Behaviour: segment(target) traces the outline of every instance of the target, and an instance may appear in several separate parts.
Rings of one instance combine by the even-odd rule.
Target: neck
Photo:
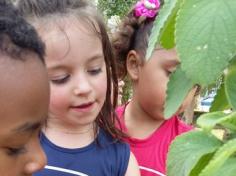
[[[94,130],[94,129],[93,125],[92,127],[88,127],[88,129],[80,130],[82,129],[75,130],[71,129],[67,129],[54,127],[49,128],[47,127],[47,129],[46,128],[44,129],[45,133],[46,131],[48,128],[48,130],[53,131],[57,133],[65,134],[66,136],[66,134],[71,135],[80,135],[80,134],[82,135],[88,133],[89,133],[89,132]]]
[[[43,129],[43,131],[49,140],[56,145],[61,147],[68,148],[79,148],[84,147],[88,145],[93,142],[96,137],[95,132],[95,127],[94,123],[89,124],[85,125],[76,125],[66,124],[65,122],[61,122],[58,120],[53,119],[49,119],[46,125]]]
[[[128,134],[132,137],[143,139],[149,136],[160,127],[160,125],[165,121],[162,119],[155,118],[146,113],[142,108],[137,102],[136,100],[132,99],[130,103],[127,106],[124,115],[125,120],[125,124],[128,130]]]

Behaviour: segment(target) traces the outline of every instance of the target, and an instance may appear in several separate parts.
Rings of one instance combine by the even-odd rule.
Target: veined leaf
[[[193,86],[193,84],[190,79],[187,78],[185,74],[181,69],[181,67],[178,67],[175,72],[174,72],[171,74],[169,82],[168,81],[167,95],[165,103],[164,115],[166,119],[170,118],[178,109],[189,92]]]
[[[234,112],[230,114],[226,114],[222,112],[214,112],[210,113],[207,113],[199,117],[197,121],[197,125],[198,125],[205,130],[208,131],[212,130],[217,124],[221,124],[221,125],[225,126],[230,129],[236,131],[236,112]]]
[[[188,176],[199,176],[199,174],[206,166],[212,158],[214,156],[214,152],[212,153],[211,153],[204,155],[200,158],[195,166],[191,171],[190,175]]]
[[[175,25],[176,23],[177,9],[172,16],[171,16],[169,20],[167,20],[167,23],[160,36],[160,43],[163,49],[164,48],[169,49],[174,47],[175,45]]]
[[[159,13],[154,22],[151,34],[149,38],[148,48],[146,54],[146,58],[147,60],[151,57],[152,53],[156,46],[158,42],[160,35],[162,29],[168,24],[167,21],[171,19],[172,15],[176,14],[175,13],[175,9],[176,11],[178,6],[182,1],[183,0],[166,0],[163,6],[159,12]]]
[[[235,132],[236,130],[236,112],[234,112],[228,115],[223,119],[221,120],[223,121],[219,122],[219,124],[227,128],[228,129],[229,129]]]
[[[214,174],[216,175],[213,176],[235,176],[236,170],[235,164],[236,162],[236,157],[230,157],[223,165],[223,166],[219,168],[218,172]]]
[[[213,113],[208,113],[204,114],[197,119],[197,125],[204,129],[204,130],[209,131],[213,129],[217,123],[219,123],[226,115],[225,113],[221,112],[211,112]]]
[[[233,155],[236,151],[236,139],[234,139],[229,141],[220,148],[218,150],[215,154],[213,158],[209,163],[203,170],[200,174],[199,176],[212,176],[217,174],[221,167],[222,167],[229,157]]]
[[[167,162],[167,175],[170,176],[189,176],[190,173],[194,168],[197,164],[200,159],[208,154],[214,153],[222,144],[220,140],[219,140],[213,136],[207,134],[202,131],[192,131],[177,137],[172,144],[171,144]]]
[[[179,11],[176,23],[176,45],[179,56],[181,60],[182,68],[186,74],[194,83],[198,83],[204,86],[214,82],[221,74],[236,53],[236,8],[236,0],[216,0],[212,1],[200,0],[185,0]]]

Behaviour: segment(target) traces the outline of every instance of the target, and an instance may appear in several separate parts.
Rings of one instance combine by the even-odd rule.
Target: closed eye
[[[91,69],[87,71],[88,73],[92,75],[96,75],[102,72],[102,68],[98,68],[94,69]]]
[[[7,152],[8,155],[11,156],[15,156],[26,153],[27,151],[25,147],[26,146],[22,146],[22,147],[15,148],[11,148],[11,147],[6,148]]]
[[[176,66],[167,66],[167,68],[164,68],[167,76],[169,76],[176,70]]]
[[[51,82],[54,84],[63,84],[67,82],[69,80],[70,76],[71,75],[67,75],[65,76],[51,79]]]

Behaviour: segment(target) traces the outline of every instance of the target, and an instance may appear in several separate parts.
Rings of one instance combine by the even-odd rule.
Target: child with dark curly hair
[[[0,73],[1,77],[0,82],[0,175],[5,176],[10,176],[31,175],[45,166],[46,162],[46,158],[39,141],[39,132],[47,117],[49,101],[49,87],[47,73],[44,63],[44,45],[38,36],[34,28],[30,25],[20,16],[18,12],[9,1],[0,0]]]

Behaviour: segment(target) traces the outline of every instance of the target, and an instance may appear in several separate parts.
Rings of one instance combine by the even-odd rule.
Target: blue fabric
[[[48,163],[46,167],[41,171],[33,175],[36,176],[96,176],[124,176],[126,172],[129,160],[130,154],[130,149],[128,145],[124,143],[118,142],[114,142],[111,136],[106,135],[104,131],[100,130],[97,140],[98,142],[95,141],[89,145],[83,148],[73,149],[68,149],[59,147],[55,145],[48,140],[44,134],[41,134],[41,144],[46,154],[48,159]]]

